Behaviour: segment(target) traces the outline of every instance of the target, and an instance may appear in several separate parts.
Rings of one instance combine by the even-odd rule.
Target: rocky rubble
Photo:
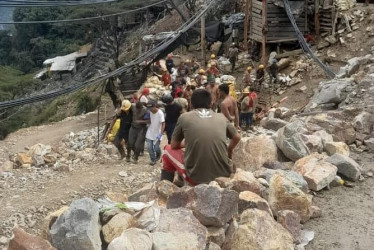
[[[26,148],[27,152],[20,152],[11,157],[9,161],[4,162],[0,167],[0,173],[6,172],[10,172],[14,169],[21,168],[50,168],[57,171],[67,172],[72,171],[74,167],[78,167],[86,162],[91,162],[99,159],[102,161],[110,161],[116,158],[117,151],[113,144],[100,144],[97,148],[97,129],[89,129],[91,130],[82,131],[76,134],[72,132],[64,137],[58,148],[54,149],[49,145],[40,144],[40,143],[34,145],[29,148]]]

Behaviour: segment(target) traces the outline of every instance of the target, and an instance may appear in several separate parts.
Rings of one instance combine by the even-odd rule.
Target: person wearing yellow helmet
[[[216,55],[215,54],[211,54],[210,56],[210,60],[208,61],[208,65],[215,65],[217,68],[218,70],[218,62],[216,58]],[[208,67],[209,69],[209,66]]]
[[[261,63],[258,67],[258,68],[256,72],[256,81],[261,85],[264,80],[265,73],[264,70],[264,65],[262,64]]]
[[[252,123],[253,113],[254,115],[255,111],[258,101],[257,95],[254,90],[253,87],[248,87],[243,90],[243,96],[242,100],[240,104],[241,109],[240,112],[240,123],[244,128],[245,126],[245,130],[249,130],[248,129]]]
[[[114,144],[117,148],[120,154],[120,159],[126,158],[127,161],[130,161],[130,149],[128,141],[129,137],[129,131],[132,123],[133,117],[133,113],[131,107],[131,102],[128,100],[123,100],[120,108],[117,112],[110,125],[108,130],[110,131],[115,123],[117,119],[120,119],[120,126],[116,134],[113,142]],[[124,140],[126,144],[127,152],[127,156],[126,154],[122,144],[122,140]]]
[[[244,81],[245,87],[250,86],[251,82],[251,75],[252,67],[248,66],[244,74]]]
[[[195,80],[197,87],[200,87],[203,83],[204,78],[205,74],[205,70],[204,69],[200,69],[198,72],[198,75],[196,75]]]

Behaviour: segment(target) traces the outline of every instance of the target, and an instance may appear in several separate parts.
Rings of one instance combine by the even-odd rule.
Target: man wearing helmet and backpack
[[[249,89],[247,88],[243,90],[243,95],[244,97],[241,103],[240,121],[243,126],[245,126],[246,131],[251,125],[252,123],[253,113],[254,115],[255,111],[258,101],[257,95],[254,90],[253,87],[249,87]]]
[[[165,107],[165,116],[166,114],[165,121],[165,131],[167,136],[168,142],[168,144],[170,144],[172,135],[173,132],[178,119],[182,112],[182,107],[174,101],[172,96],[167,93],[162,96],[162,102],[166,104]]]
[[[117,148],[118,149],[121,156],[120,160],[121,159],[125,158],[130,159],[130,149],[128,140],[129,138],[129,131],[132,123],[133,117],[133,115],[131,107],[131,102],[127,100],[123,100],[122,103],[121,107],[118,111],[111,124],[109,128],[109,132],[113,126],[115,122],[119,117],[120,121],[120,126],[118,130],[114,139],[114,144]],[[124,140],[126,144],[127,152],[127,156],[126,154],[122,144],[122,140]]]

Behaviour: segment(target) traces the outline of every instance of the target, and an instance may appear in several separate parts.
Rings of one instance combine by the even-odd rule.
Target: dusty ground
[[[318,193],[313,199],[313,203],[321,208],[323,212],[322,217],[311,220],[304,225],[304,228],[315,231],[315,239],[308,245],[307,250],[323,250],[327,249],[336,250],[368,250],[373,249],[374,235],[374,178],[365,178],[365,180],[355,183],[354,187],[335,187],[329,190],[324,190]],[[351,155],[353,159],[360,163],[364,170],[374,169],[374,154],[363,153],[359,155]]]
[[[0,177],[0,206],[2,210],[0,217],[0,237],[4,235],[9,236],[10,229],[15,222],[30,232],[40,233],[41,219],[45,217],[48,212],[57,209],[63,205],[68,204],[74,199],[85,197],[99,198],[104,196],[106,191],[112,191],[130,194],[159,176],[159,166],[150,167],[147,163],[149,162],[148,156],[143,156],[137,165],[114,159],[88,163],[81,167],[73,167],[73,172],[57,172],[50,169],[13,169],[12,176]],[[96,126],[97,112],[78,119],[69,119],[55,124],[25,129],[13,133],[0,143],[0,152],[4,155],[24,151],[24,147],[28,147],[38,143],[57,146],[65,134],[88,129]],[[118,175],[122,171],[127,172],[125,177]]]
[[[151,181],[159,178],[159,166],[150,167],[147,163],[148,155],[142,157],[137,165],[127,163],[114,159],[91,163],[67,173],[58,172],[48,169],[13,170],[13,176],[5,177],[0,177],[0,206],[2,210],[0,214],[0,236],[9,236],[10,229],[15,222],[27,230],[34,233],[40,233],[41,219],[49,212],[69,203],[73,199],[85,196],[95,198],[102,197],[106,191],[112,190],[129,194]],[[323,210],[323,216],[306,223],[304,227],[315,232],[315,239],[308,245],[307,250],[373,250],[374,236],[374,178],[367,178],[363,181],[355,183],[354,188],[342,187],[337,187],[317,193],[313,202]],[[24,147],[40,143],[56,146],[61,140],[65,134],[95,127],[97,117],[94,113],[78,119],[70,119],[54,124],[20,130],[8,136],[4,141],[0,141],[0,159],[5,160],[9,154],[24,151]],[[303,82],[290,88],[282,95],[273,98],[280,99],[286,96],[290,97],[281,105],[290,108],[297,108],[305,105],[324,76],[316,76],[304,74]],[[349,49],[343,54],[339,53],[343,47],[339,45],[331,48],[337,55],[337,60],[345,60],[356,55],[365,55],[369,49],[374,43],[373,38],[367,38],[365,44],[360,47],[360,37],[366,37],[365,28],[353,33],[355,38],[350,41]],[[370,164],[374,162],[373,155],[359,155],[354,158],[364,166],[374,168]],[[295,91],[303,85],[307,85],[307,91],[302,93]],[[332,66],[335,72],[342,63],[336,62]],[[118,174],[124,170],[127,176],[123,177]],[[236,78],[241,79],[242,73],[237,73]],[[321,54],[325,55],[328,49],[324,49]],[[374,13],[373,8],[369,8],[370,13]]]

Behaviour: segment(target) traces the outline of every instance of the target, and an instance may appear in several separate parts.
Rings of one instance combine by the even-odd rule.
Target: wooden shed
[[[257,0],[252,0],[250,12],[250,26],[249,37],[257,42],[266,43],[279,43],[293,41],[297,41],[296,34],[283,6],[283,0],[265,0],[261,1]],[[290,5],[294,15],[297,25],[302,33],[308,32],[307,13],[307,1],[297,1],[289,0]]]

